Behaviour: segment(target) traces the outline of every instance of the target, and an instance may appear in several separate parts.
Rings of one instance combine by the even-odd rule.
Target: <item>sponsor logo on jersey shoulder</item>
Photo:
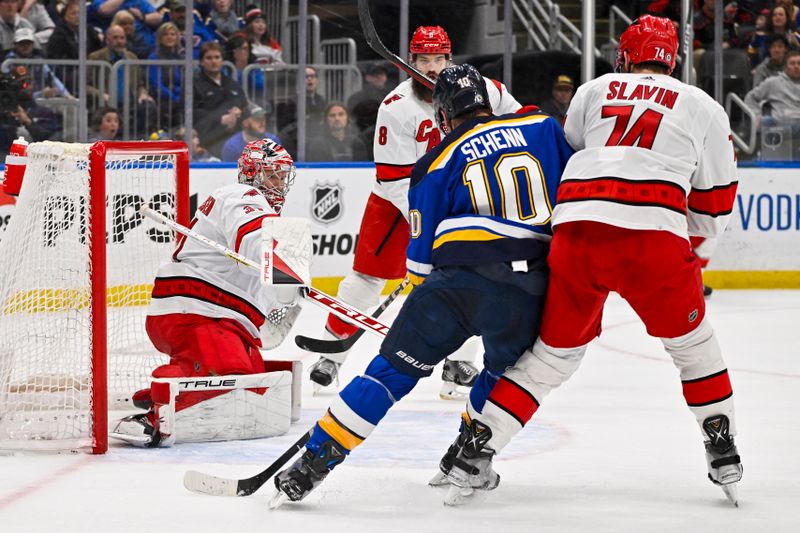
[[[342,187],[337,183],[329,183],[315,183],[312,189],[312,198],[311,213],[313,218],[317,221],[323,224],[329,224],[339,219],[343,215],[342,194]]]

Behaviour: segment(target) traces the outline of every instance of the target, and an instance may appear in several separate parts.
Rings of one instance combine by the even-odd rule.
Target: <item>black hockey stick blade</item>
[[[215,496],[249,496],[257,491],[303,448],[310,438],[314,428],[304,434],[287,450],[276,460],[264,470],[252,477],[243,479],[232,479],[215,476],[191,470],[187,471],[184,476],[184,486],[187,490],[200,494]]]
[[[434,82],[418,70],[404,61],[395,54],[388,50],[379,38],[371,17],[367,0],[358,0],[358,5],[359,17],[363,33],[368,45],[377,53],[384,58],[430,89],[433,89]]]
[[[299,335],[295,336],[295,342],[297,346],[306,351],[320,353],[341,353],[349,350],[364,333],[365,329],[360,329],[352,335],[344,339],[320,339]],[[386,298],[376,310],[371,314],[372,318],[378,318],[407,286],[411,281],[406,277]]]

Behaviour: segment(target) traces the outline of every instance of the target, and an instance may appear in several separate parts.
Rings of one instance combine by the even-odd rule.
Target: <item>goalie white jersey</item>
[[[569,161],[564,172],[553,217],[553,225],[576,220],[590,220],[625,228],[665,230],[683,237],[693,236],[716,237],[724,230],[731,213],[736,191],[736,163],[728,119],[722,107],[701,90],[665,75],[640,73],[636,74],[608,74],[582,85],[571,102],[564,126],[567,141],[577,151]]]
[[[254,338],[259,338],[259,331],[269,310],[283,306],[277,302],[273,291],[260,285],[258,270],[247,267],[192,239],[181,236],[171,261],[160,266],[155,281],[149,315],[162,315],[176,313],[192,313],[209,317],[234,319],[242,324]],[[278,216],[262,195],[254,187],[236,183],[218,189],[211,194],[199,208],[190,226],[194,231],[255,261],[259,261],[261,252],[261,226],[264,218]]]
[[[411,78],[401,83],[385,97],[379,108],[376,124],[373,148],[377,182],[373,193],[391,202],[407,217],[409,178],[414,164],[426,153],[439,144],[442,134],[435,119],[433,106],[431,102],[418,99],[414,92]],[[486,78],[487,89],[494,115],[501,115],[517,111],[521,106],[500,82]]]

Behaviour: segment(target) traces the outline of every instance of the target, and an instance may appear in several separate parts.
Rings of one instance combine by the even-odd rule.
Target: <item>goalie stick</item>
[[[359,327],[381,337],[385,337],[389,327],[369,316],[348,306],[341,301],[311,287],[307,285],[304,298],[332,312],[345,320],[353,322]],[[193,239],[248,267],[261,271],[261,266],[254,261],[168,218],[156,211],[145,206],[140,209],[141,214],[166,226],[185,236]],[[275,256],[273,266],[277,272],[274,278],[276,282],[297,284],[302,285],[303,281],[282,262],[279,257]]]
[[[299,335],[295,336],[295,342],[297,346],[306,351],[329,354],[346,352],[351,348],[364,332],[364,329],[360,329],[351,336],[343,339],[320,339]],[[391,304],[397,297],[409,284],[410,280],[406,277],[386,298],[372,314],[372,318],[378,318]]]
[[[258,490],[270,479],[290,460],[302,449],[310,438],[314,428],[304,434],[288,449],[277,459],[265,469],[254,476],[242,479],[233,479],[220,477],[192,470],[187,471],[184,476],[184,487],[191,492],[214,496],[249,496]]]
[[[363,35],[369,46],[377,53],[416,80],[431,90],[434,86],[434,81],[390,51],[386,47],[379,38],[371,17],[367,0],[358,0],[358,9],[360,22],[362,27]]]

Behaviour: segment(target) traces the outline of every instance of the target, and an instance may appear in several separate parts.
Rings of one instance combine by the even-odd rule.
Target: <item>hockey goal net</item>
[[[144,321],[156,270],[173,252],[175,235],[144,218],[138,211],[144,204],[183,224],[188,224],[188,154],[183,142],[100,142],[92,145],[45,142],[30,144],[24,180],[9,227],[0,241],[0,450],[89,450],[102,454],[107,450],[108,408],[128,407],[133,392],[149,385],[151,370],[167,360],[153,348],[145,332]]]

